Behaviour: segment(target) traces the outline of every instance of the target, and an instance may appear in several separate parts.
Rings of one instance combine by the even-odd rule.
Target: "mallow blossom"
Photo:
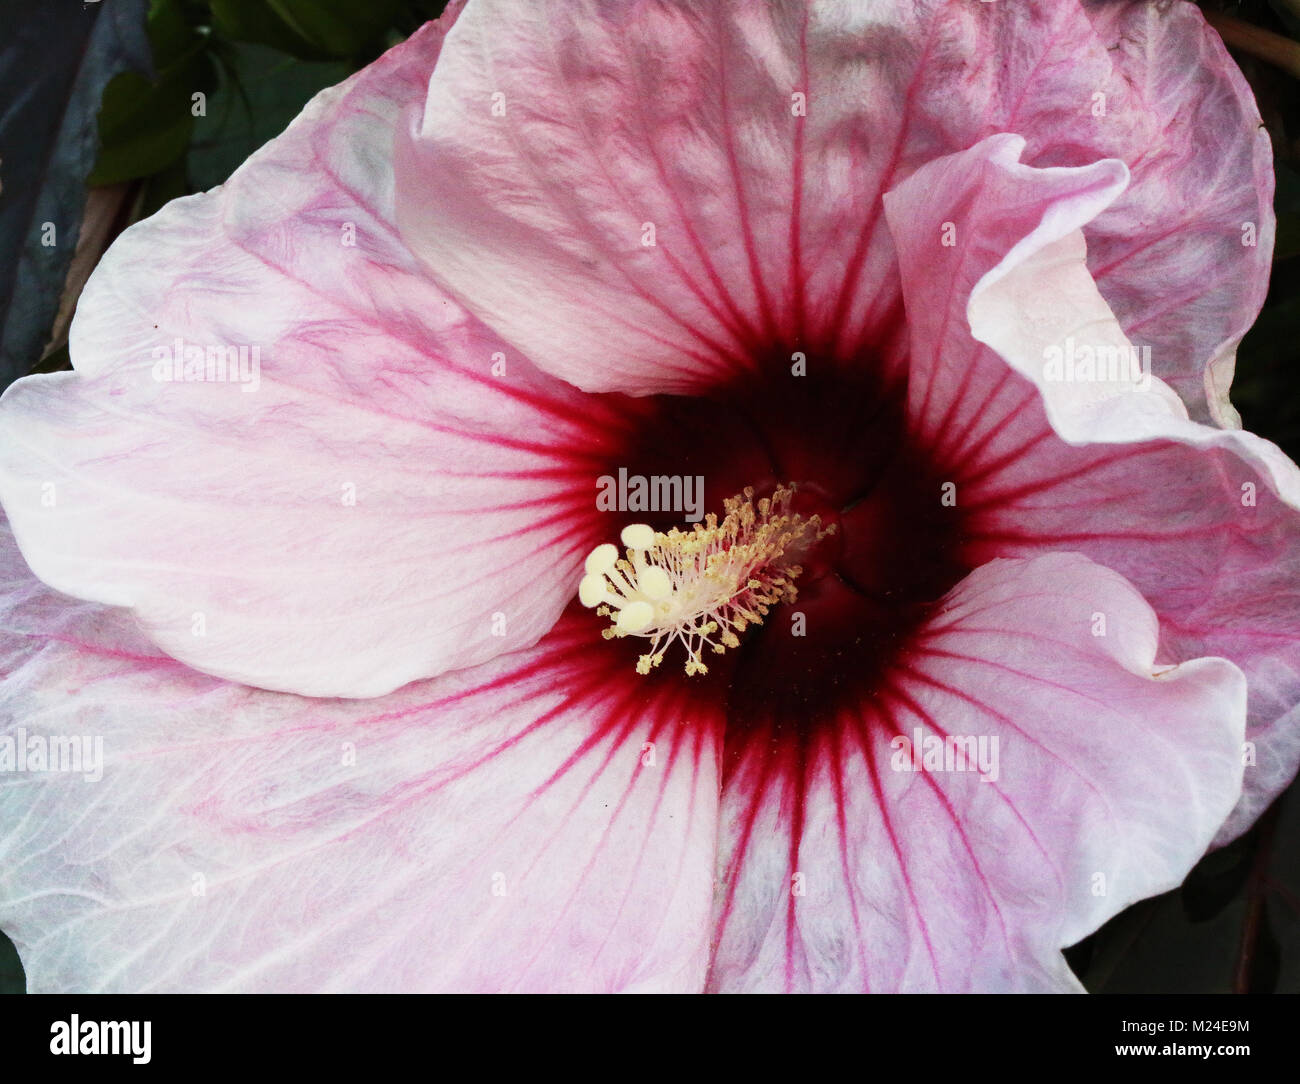
[[[1300,474],[1274,446],[1243,431],[1228,400],[1235,346],[1262,304],[1272,243],[1270,150],[1248,87],[1191,4],[870,0],[469,0],[311,105],[218,190],[173,202],[113,245],[82,296],[70,340],[75,371],[22,379],[0,400],[0,495],[6,516],[0,650],[5,741],[46,752],[42,767],[0,772],[0,916],[35,990],[1079,990],[1061,952],[1134,901],[1177,885],[1207,848],[1240,834],[1297,771],[1300,676]],[[102,737],[102,779],[57,769],[60,738]],[[670,499],[649,501],[596,499],[620,476]],[[699,478],[705,518],[661,506]]]

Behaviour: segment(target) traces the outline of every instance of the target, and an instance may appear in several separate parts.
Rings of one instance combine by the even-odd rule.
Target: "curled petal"
[[[1155,663],[1158,630],[1154,613],[1123,578],[1077,555],[1049,555],[1030,560],[995,560],[967,576],[902,652],[900,663],[877,695],[825,721],[819,741],[791,756],[779,742],[752,741],[728,775],[723,795],[718,940],[709,987],[721,991],[1032,991],[1080,989],[1060,952],[1136,900],[1176,886],[1206,848],[1239,795],[1246,684],[1238,668],[1223,659],[1204,658],[1167,668]]]
[[[1123,178],[1106,164],[1042,171],[1017,162],[1021,141],[1000,135],[925,167],[886,198],[910,312],[912,363],[909,408],[965,509],[969,562],[1055,550],[1077,550],[1126,576],[1158,612],[1162,631],[1162,659],[1177,662],[1212,653],[1234,660],[1250,683],[1248,770],[1242,804],[1224,829],[1224,839],[1241,832],[1295,774],[1300,758],[1300,734],[1294,724],[1300,689],[1300,471],[1275,446],[1250,434],[1195,423],[1143,354],[1131,345],[1088,271],[1082,226],[1120,194]],[[947,248],[935,241],[942,222],[956,220],[961,243]]]

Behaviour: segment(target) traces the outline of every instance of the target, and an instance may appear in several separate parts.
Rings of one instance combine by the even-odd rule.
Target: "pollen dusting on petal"
[[[759,624],[774,604],[796,599],[795,580],[803,570],[798,562],[820,540],[836,528],[823,526],[819,515],[806,516],[790,511],[794,485],[778,488],[772,496],[755,501],[752,487],[725,501],[722,521],[712,512],[689,530],[673,528],[664,534],[644,524],[629,524],[620,535],[627,552],[624,558],[611,542],[596,547],[588,557],[578,594],[582,604],[611,619],[611,626],[602,631],[605,638],[637,636],[650,640],[650,650],[639,657],[636,668],[641,675],[660,665],[673,642],[680,642],[686,652],[685,671],[688,675],[708,672],[702,656],[706,649],[719,654],[740,645],[739,635],[749,626]]]

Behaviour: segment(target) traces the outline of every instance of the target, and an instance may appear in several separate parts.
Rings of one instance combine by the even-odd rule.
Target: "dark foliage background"
[[[440,13],[446,0],[108,0],[0,0],[0,388],[26,373],[69,367],[66,338],[74,301],[100,254],[120,231],[175,197],[217,186],[258,147],[281,131],[317,91],[336,83]],[[1294,785],[1245,837],[1203,859],[1180,889],[1137,904],[1067,953],[1072,966],[1092,992],[1300,992],[1300,786]],[[1272,286],[1261,318],[1240,347],[1233,398],[1247,425],[1300,460],[1300,8],[1300,0],[1205,0],[1201,5],[1228,41],[1255,91],[1276,152],[1278,231]],[[23,969],[11,944],[0,933],[0,994],[24,991]],[[56,223],[57,245],[40,245],[44,222]],[[205,95],[203,115],[194,115],[194,93]]]

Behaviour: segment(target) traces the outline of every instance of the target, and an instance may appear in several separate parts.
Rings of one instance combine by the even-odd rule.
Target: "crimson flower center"
[[[965,554],[967,534],[960,505],[951,499],[950,452],[918,439],[906,424],[906,378],[891,378],[870,358],[845,364],[811,358],[805,375],[793,375],[782,352],[743,377],[693,397],[659,396],[621,402],[630,420],[626,442],[609,453],[607,470],[633,476],[702,478],[706,510],[721,513],[723,500],[751,487],[757,500],[791,483],[797,488],[790,510],[834,529],[802,553],[795,600],[777,600],[761,624],[746,628],[736,648],[709,661],[709,673],[686,676],[680,663],[655,668],[640,680],[682,682],[690,698],[714,698],[725,712],[729,730],[773,724],[813,728],[850,704],[886,695],[890,676],[905,666],[915,632],[947,592],[974,566]],[[686,527],[680,509],[655,512],[607,511],[611,541],[630,522],[643,521],[657,532]],[[602,649],[617,653],[629,672],[636,666],[638,648],[614,636]]]

